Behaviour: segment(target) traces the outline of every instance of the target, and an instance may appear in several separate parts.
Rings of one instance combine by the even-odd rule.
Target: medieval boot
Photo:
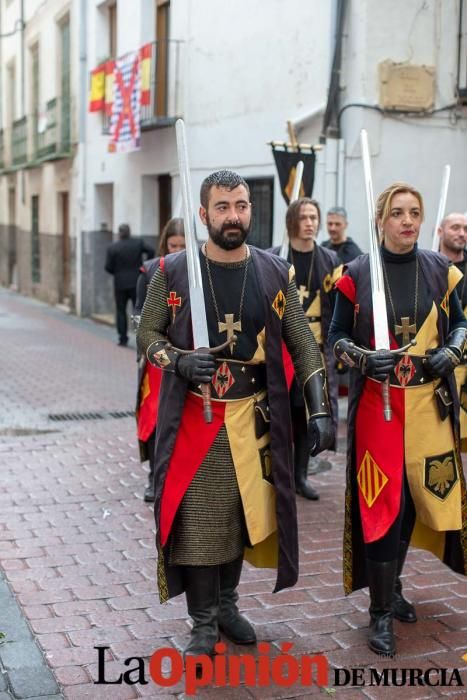
[[[393,602],[394,617],[398,620],[404,622],[413,623],[417,621],[417,617],[415,607],[402,596],[402,583],[400,577],[405,561],[409,544],[409,542],[401,541],[399,545],[399,550],[397,572]]]
[[[220,606],[218,619],[220,631],[231,641],[237,644],[243,645],[256,643],[256,637],[255,630],[245,617],[241,615],[236,604],[239,597],[236,589],[239,582],[242,568],[243,558],[243,554],[235,560],[219,566],[220,576]]]
[[[383,655],[391,656],[395,655],[395,643],[393,629],[393,602],[396,576],[397,572],[397,560],[382,562],[367,559],[369,588],[370,594],[370,620],[368,642],[369,648],[376,653]]]
[[[214,656],[214,647],[219,638],[218,627],[219,599],[219,566],[190,566],[184,568],[184,581],[188,612],[193,621],[190,640],[184,651],[184,657],[189,656],[205,655]]]
[[[148,441],[149,465],[148,484],[144,492],[144,502],[154,502],[155,498],[154,468],[154,453],[155,443],[154,436],[152,436]]]
[[[308,463],[310,455],[307,440],[296,440],[294,448],[294,465],[295,487],[296,493],[301,495],[310,500],[319,500],[319,494],[311,485],[307,480]]]

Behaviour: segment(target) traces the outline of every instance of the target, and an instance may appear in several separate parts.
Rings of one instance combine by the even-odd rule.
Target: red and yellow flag
[[[145,442],[148,440],[155,428],[157,420],[160,387],[162,376],[162,371],[148,362],[145,367],[143,379],[140,386],[139,404],[137,414],[137,430],[139,440]]]
[[[91,71],[91,83],[89,103],[89,111],[92,112],[101,111],[104,107],[105,83],[105,64],[102,64]]]
[[[143,46],[140,50],[141,92],[140,103],[144,106],[150,104],[150,83],[151,71],[152,49],[152,44],[150,43]]]

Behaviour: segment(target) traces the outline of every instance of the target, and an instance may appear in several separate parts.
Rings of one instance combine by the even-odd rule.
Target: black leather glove
[[[381,382],[385,380],[394,367],[399,358],[388,350],[378,350],[370,355],[365,356],[362,366],[362,372],[367,376]]]
[[[456,366],[460,364],[461,358],[457,351],[450,347],[445,346],[440,348],[428,350],[426,354],[430,356],[424,361],[424,366],[428,373],[434,378],[444,378],[449,376],[454,370]]]
[[[195,384],[205,383],[209,383],[216,370],[216,363],[213,355],[206,351],[195,351],[188,354],[179,355],[176,361],[175,368],[175,373],[179,376]]]
[[[308,439],[311,456],[315,456],[321,452],[328,449],[334,449],[335,439],[335,433],[333,423],[330,416],[317,416],[315,417],[311,417],[308,422]]]

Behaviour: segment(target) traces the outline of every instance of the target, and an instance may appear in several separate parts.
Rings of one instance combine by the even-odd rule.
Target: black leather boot
[[[397,572],[393,602],[394,617],[400,621],[408,623],[413,623],[417,621],[417,617],[415,607],[402,596],[402,583],[400,577],[405,561],[408,549],[409,543],[402,540],[399,545],[399,550]]]
[[[147,448],[149,456],[149,465],[148,484],[144,492],[144,502],[154,502],[155,498],[154,468],[154,459],[155,439],[154,432],[149,439],[147,444]]]
[[[214,656],[214,647],[219,638],[218,627],[219,599],[219,566],[191,566],[183,568],[184,581],[188,612],[193,621],[190,640],[184,651],[184,657],[204,654],[210,656]]]
[[[305,439],[299,438],[295,440],[294,449],[294,466],[295,488],[297,494],[301,495],[310,500],[319,500],[319,493],[311,486],[307,479],[308,465],[310,455],[308,443],[306,436]]]
[[[393,629],[393,602],[397,569],[397,560],[386,562],[380,562],[367,559],[367,565],[370,596],[370,620],[368,642],[369,648],[377,654],[391,656],[395,655],[395,643]]]
[[[241,615],[236,604],[239,597],[236,589],[240,580],[243,560],[243,554],[234,561],[219,566],[220,580],[220,606],[218,619],[220,631],[231,641],[237,644],[243,645],[256,643],[256,634],[254,629],[245,617]]]

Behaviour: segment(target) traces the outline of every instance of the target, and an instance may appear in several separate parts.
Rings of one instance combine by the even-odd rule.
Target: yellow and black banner
[[[304,164],[302,182],[299,197],[311,197],[313,192],[315,165],[315,153],[312,147],[302,148],[298,145],[289,150],[287,144],[280,144],[274,143],[272,146],[273,154],[280,182],[282,194],[287,204],[289,204],[294,182],[297,163],[301,160]]]

